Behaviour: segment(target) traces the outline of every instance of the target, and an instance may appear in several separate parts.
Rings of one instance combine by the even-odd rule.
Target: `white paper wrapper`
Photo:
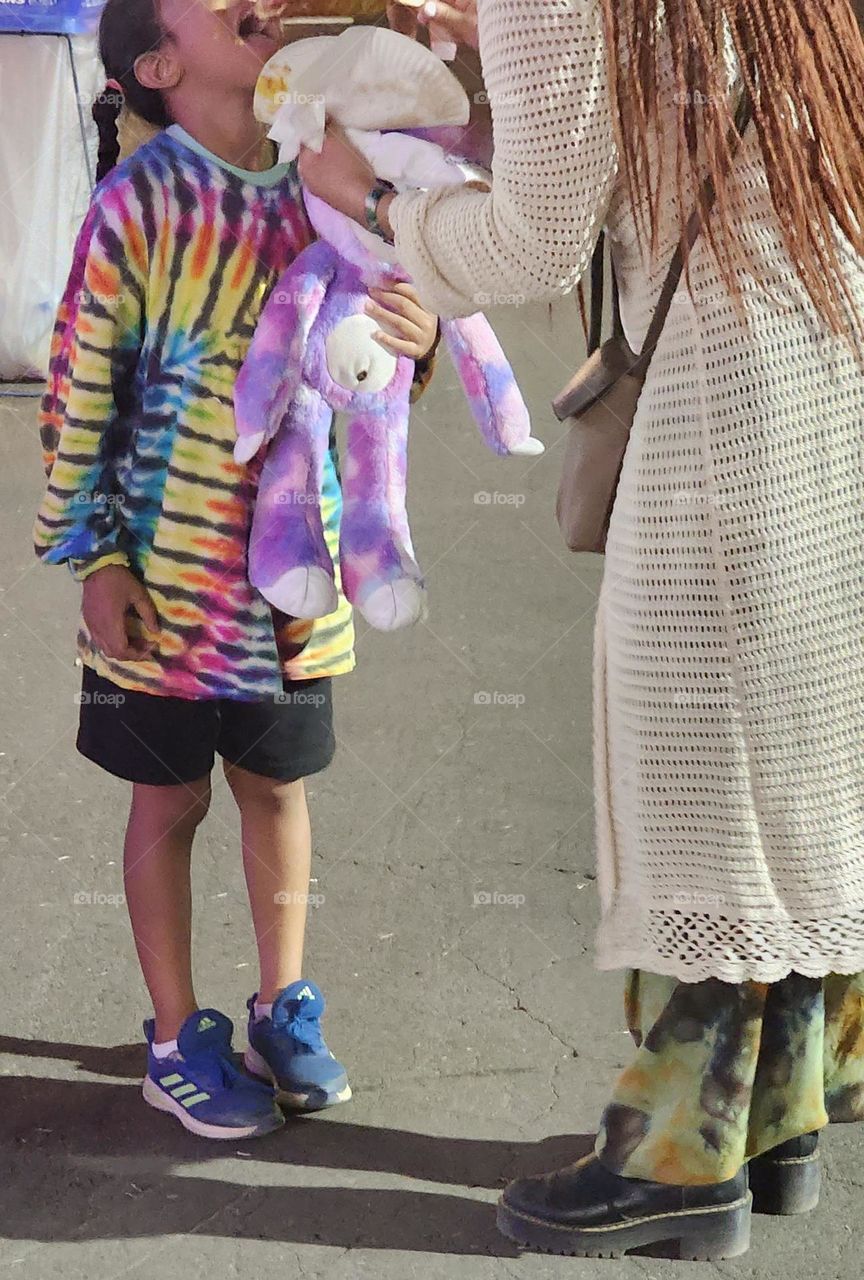
[[[331,117],[347,128],[370,129],[403,129],[467,124],[471,112],[467,94],[454,75],[429,49],[384,27],[349,28],[336,37],[324,36],[297,42],[278,52],[264,67],[255,94],[256,117],[272,126],[271,136],[281,145],[283,158],[294,158],[301,142],[314,146],[312,139],[323,139],[323,117]]]
[[[363,154],[378,177],[394,184],[399,191],[473,183],[480,177],[480,171],[451,157],[437,144],[405,134],[354,130],[348,129],[345,133],[350,142]]]

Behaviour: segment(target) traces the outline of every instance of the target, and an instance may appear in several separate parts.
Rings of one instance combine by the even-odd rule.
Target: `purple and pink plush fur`
[[[387,352],[371,337],[377,326],[365,313],[369,289],[404,274],[377,259],[358,243],[350,261],[324,238],[309,246],[283,275],[266,305],[236,385],[237,459],[249,460],[266,440],[270,442],[262,474],[250,541],[250,579],[266,599],[287,614],[304,618],[324,617],[337,606],[334,566],[325,542],[320,503],[323,470],[334,413],[347,415],[347,435],[342,461],[343,508],[339,547],[342,584],[347,599],[378,629],[390,630],[413,623],[423,614],[424,580],[414,555],[406,510],[407,433],[414,362]],[[472,412],[488,445],[499,455],[537,454],[543,447],[531,437],[529,415],[510,366],[488,321],[480,314],[442,323],[442,338],[450,352]],[[344,225],[334,237],[344,247]]]

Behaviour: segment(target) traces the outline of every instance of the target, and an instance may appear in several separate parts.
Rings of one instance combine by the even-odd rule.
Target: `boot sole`
[[[276,1091],[276,1102],[287,1109],[307,1112],[320,1110],[349,1101],[352,1096],[351,1086],[346,1084],[342,1090],[329,1092],[321,1087],[299,1092],[281,1090],[274,1074],[264,1058],[249,1045],[244,1054],[244,1065],[250,1074],[273,1085]]]
[[[630,1250],[655,1243],[678,1243],[681,1260],[712,1261],[736,1257],[746,1253],[750,1244],[751,1210],[752,1196],[748,1193],[746,1197],[727,1205],[647,1216],[624,1224],[579,1228],[554,1223],[517,1211],[502,1198],[497,1209],[497,1227],[507,1238],[524,1247],[558,1255],[604,1258],[620,1258]]]
[[[818,1154],[814,1153],[808,1156],[782,1159],[771,1159],[757,1157],[749,1163],[749,1183],[753,1199],[753,1213],[778,1216],[791,1216],[811,1212],[819,1203],[821,1187],[821,1169]]]

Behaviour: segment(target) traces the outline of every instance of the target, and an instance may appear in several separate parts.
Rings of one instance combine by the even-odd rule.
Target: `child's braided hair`
[[[99,31],[99,52],[109,82],[93,105],[93,117],[99,129],[99,161],[97,175],[100,179],[116,164],[119,152],[117,133],[117,118],[124,103],[133,114],[159,128],[168,127],[170,120],[163,97],[158,91],[142,86],[135,74],[135,63],[142,55],[158,47],[165,38],[158,14],[158,0],[107,0],[101,19]]]

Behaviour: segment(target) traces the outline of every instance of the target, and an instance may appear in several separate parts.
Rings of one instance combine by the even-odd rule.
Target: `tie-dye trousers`
[[[603,1117],[595,1151],[605,1166],[625,1176],[679,1185],[713,1184],[733,1177],[746,1160],[792,1138],[822,1128],[830,1121],[864,1120],[864,973],[813,979],[794,974],[776,983],[728,984],[715,979],[692,984],[636,970],[627,976],[625,1003],[628,1025],[637,1047],[634,1061],[621,1073]]]

